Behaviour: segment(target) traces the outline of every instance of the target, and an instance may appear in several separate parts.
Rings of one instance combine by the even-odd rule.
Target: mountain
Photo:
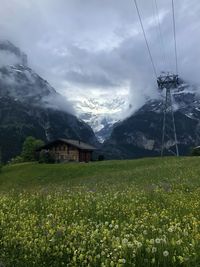
[[[99,142],[103,143],[107,139],[109,138],[113,128],[114,124],[119,121],[120,115],[123,109],[127,108],[127,100],[125,96],[121,95],[122,96],[117,96],[112,99],[104,95],[97,98],[87,98],[73,101],[73,103],[78,115],[78,117],[90,125],[99,141]]]
[[[160,156],[163,116],[163,99],[161,98],[148,100],[140,109],[131,116],[124,120],[115,124],[109,139],[104,142],[102,154],[103,152],[107,158],[135,158],[147,156]],[[192,147],[200,144],[200,98],[199,91],[197,86],[190,86],[189,84],[182,82],[177,89],[173,89],[173,104],[179,151],[181,155],[188,155]],[[165,144],[168,149],[173,148],[174,144],[173,140],[169,140],[168,144]],[[168,155],[171,153],[165,151]]]
[[[20,153],[21,147],[23,142],[27,136],[32,135],[45,141],[49,141],[59,137],[77,139],[90,143],[94,145],[98,145],[98,142],[90,126],[70,113],[72,109],[69,104],[62,95],[58,94],[52,86],[50,86],[48,82],[42,78],[28,66],[27,56],[11,43],[7,41],[4,41],[0,43],[0,59],[3,59],[0,66],[0,145],[2,152],[3,161],[7,161]]]

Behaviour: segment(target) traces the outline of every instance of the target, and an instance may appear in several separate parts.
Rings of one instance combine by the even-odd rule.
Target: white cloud
[[[74,91],[74,95],[80,94],[84,95],[88,92],[100,90],[114,92],[123,89],[126,85],[130,85],[130,102],[135,109],[143,103],[146,96],[156,96],[156,84],[135,9],[133,0],[124,1],[120,0],[46,0],[0,0],[0,28],[1,36],[12,41],[28,54],[31,66],[53,85],[58,90],[68,96]],[[199,19],[200,9],[200,2],[196,0],[176,0],[175,5],[179,70],[182,78],[193,82],[200,83],[199,73],[200,65],[200,39],[199,34],[200,23]],[[138,0],[139,6],[152,53],[158,72],[163,70],[162,56],[155,12],[154,1]],[[175,71],[171,2],[169,1],[157,0],[160,13],[160,19],[167,61],[166,70]]]

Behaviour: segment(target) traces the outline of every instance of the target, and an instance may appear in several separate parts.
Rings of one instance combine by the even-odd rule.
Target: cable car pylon
[[[166,151],[166,154],[171,154],[177,156],[179,156],[178,143],[177,138],[176,127],[175,123],[173,106],[172,99],[172,91],[178,87],[179,82],[178,75],[167,73],[168,74],[163,73],[158,77],[157,81],[158,87],[161,91],[165,90],[165,95],[163,109],[163,121],[162,130],[161,151],[161,156],[164,156]]]

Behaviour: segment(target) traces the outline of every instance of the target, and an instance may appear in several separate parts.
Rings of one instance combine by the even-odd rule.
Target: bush
[[[0,149],[0,174],[2,170],[2,165],[3,167],[2,162],[2,157],[1,146]]]
[[[22,156],[16,156],[16,157],[11,159],[10,163],[12,164],[16,164],[24,162],[23,161],[23,160]]]
[[[23,161],[34,161],[38,160],[36,150],[45,144],[44,143],[42,140],[36,139],[34,137],[30,136],[31,137],[27,137],[23,144],[23,146],[21,156],[23,159]]]
[[[98,161],[103,161],[105,159],[104,155],[99,155],[98,157]]]
[[[191,154],[193,156],[200,156],[200,147],[195,147],[197,148],[193,148]]]
[[[55,163],[55,160],[48,151],[43,150],[43,151],[40,152],[39,157],[39,163]]]

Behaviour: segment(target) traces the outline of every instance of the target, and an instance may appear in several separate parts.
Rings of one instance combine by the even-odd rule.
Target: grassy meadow
[[[0,266],[26,267],[37,266],[95,266],[107,267],[118,266],[192,266],[196,267],[200,266],[200,157],[178,158],[157,158],[123,161],[108,161],[89,163],[54,164],[50,165],[31,163],[5,166],[0,174]]]

